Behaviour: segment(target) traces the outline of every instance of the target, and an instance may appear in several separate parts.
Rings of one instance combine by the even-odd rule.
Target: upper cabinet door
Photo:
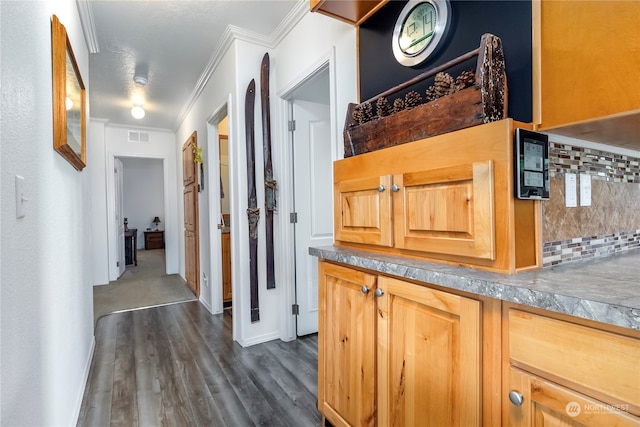
[[[483,161],[438,169],[394,175],[394,189],[394,226],[395,244],[397,248],[495,260],[495,227],[493,171],[493,161]]]
[[[335,200],[334,221],[336,234],[335,239],[339,241],[376,245],[389,247],[393,245],[391,218],[391,175],[341,181],[335,184]]]

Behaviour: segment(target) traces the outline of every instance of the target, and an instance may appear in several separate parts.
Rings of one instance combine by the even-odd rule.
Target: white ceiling
[[[115,124],[175,130],[198,94],[231,39],[238,36],[261,42],[268,46],[294,21],[308,10],[308,0],[216,0],[184,1],[178,0],[124,1],[78,0],[78,7],[87,43],[91,51],[89,59],[89,101],[92,118],[106,119]],[[146,111],[146,116],[140,120],[132,118],[130,111],[137,96]],[[134,83],[133,78],[137,70],[148,76],[148,84],[144,86]]]

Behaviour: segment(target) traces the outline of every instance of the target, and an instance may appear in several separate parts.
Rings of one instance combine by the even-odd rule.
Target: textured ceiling
[[[116,1],[82,0],[78,3],[84,31],[90,48],[99,52],[89,54],[89,99],[92,118],[106,119],[115,124],[169,129],[174,130],[179,124],[216,58],[221,43],[230,31],[253,35],[255,39],[271,40],[273,35],[296,10],[309,9],[307,0],[267,0],[255,1],[235,0],[167,1],[163,0],[147,1]],[[146,116],[140,120],[133,119],[130,113],[136,97],[146,110]],[[148,84],[144,86],[134,83],[133,78],[137,70],[148,77]]]

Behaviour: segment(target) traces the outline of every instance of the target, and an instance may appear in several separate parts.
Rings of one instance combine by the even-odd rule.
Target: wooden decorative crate
[[[475,74],[475,81],[473,85],[454,93],[420,105],[414,108],[405,110],[358,125],[353,117],[357,104],[349,104],[344,131],[344,158],[381,149],[477,125],[507,118],[507,91],[504,56],[500,38],[491,34],[484,34],[478,48],[442,65],[427,71],[412,79],[366,101],[372,104],[379,98],[388,96],[422,81],[474,57],[478,56]]]

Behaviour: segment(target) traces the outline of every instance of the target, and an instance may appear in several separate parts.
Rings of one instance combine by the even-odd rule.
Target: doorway
[[[111,313],[192,300],[194,296],[186,286],[179,274],[167,274],[165,242],[165,232],[170,223],[166,216],[166,161],[162,158],[129,156],[121,154],[113,157],[114,174],[111,180],[113,193],[115,249],[118,256],[114,262],[118,274],[106,285],[93,287],[94,320]]]
[[[300,336],[318,332],[318,301],[317,260],[308,254],[308,246],[324,246],[333,244],[333,232],[332,153],[330,106],[330,81],[329,64],[325,64],[307,78],[288,95],[290,122],[290,131],[293,186],[293,198],[292,203],[294,212],[295,298],[298,309],[296,320],[296,334]]]

